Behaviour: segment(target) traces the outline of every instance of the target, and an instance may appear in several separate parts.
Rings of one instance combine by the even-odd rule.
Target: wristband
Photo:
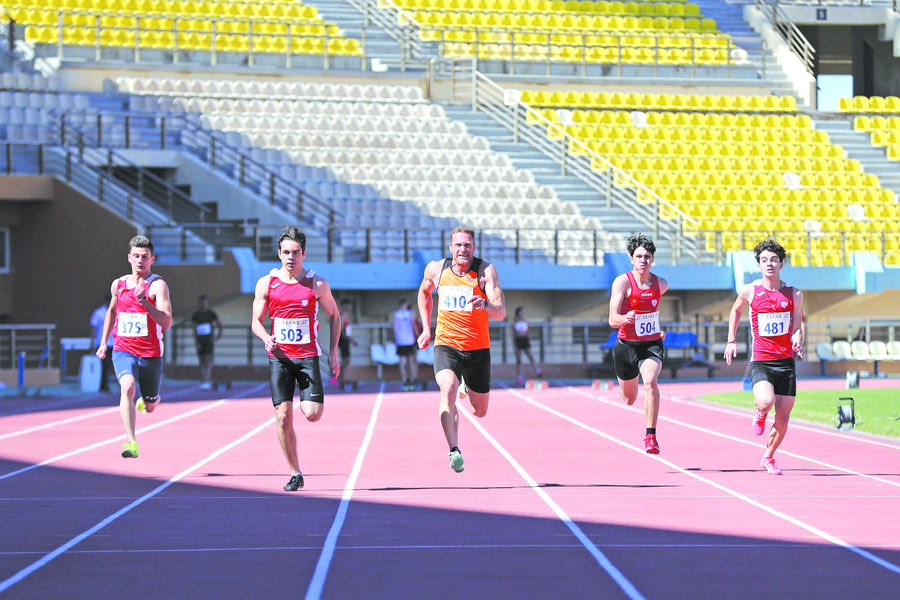
[[[726,345],[729,344],[733,344],[737,343],[733,340],[728,340],[730,341],[726,341]]]

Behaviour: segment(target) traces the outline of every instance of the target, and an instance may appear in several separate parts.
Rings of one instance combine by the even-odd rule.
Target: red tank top
[[[156,323],[134,295],[134,287],[127,287],[129,276],[123,276],[117,280],[116,298],[116,321],[114,325],[114,350],[127,352],[135,356],[146,358],[162,356],[164,351],[163,340],[163,329]],[[154,274],[147,279],[144,285],[148,286],[160,277]],[[152,305],[156,306],[156,302],[148,294],[147,299]]]
[[[784,285],[778,290],[770,291],[761,285],[753,285],[753,297],[750,303],[750,317],[753,339],[751,360],[756,361],[777,360],[793,357],[791,335],[793,304],[793,287]]]
[[[437,289],[438,295],[438,306],[435,345],[446,345],[462,351],[490,348],[488,317],[486,310],[474,310],[469,300],[475,296],[486,299],[486,293],[479,287],[478,272],[483,259],[477,258],[473,259],[468,271],[461,276],[456,275],[451,269],[452,259],[447,257],[444,262]]]
[[[657,276],[651,273],[649,289],[641,289],[634,277],[633,272],[626,272],[629,282],[629,294],[624,298],[619,312],[624,314],[634,309],[637,316],[634,323],[627,323],[619,328],[618,339],[634,341],[652,341],[660,338],[659,315],[659,302],[661,296]]]
[[[318,325],[317,318],[318,303],[313,287],[314,271],[308,271],[299,281],[290,283],[283,282],[278,276],[270,276],[267,294],[268,298],[268,313],[272,326],[271,332],[277,343],[275,354],[269,351],[268,356],[275,356],[293,358],[307,358],[319,355],[317,336]]]

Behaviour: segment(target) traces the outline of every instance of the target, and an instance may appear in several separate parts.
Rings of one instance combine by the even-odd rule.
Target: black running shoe
[[[304,487],[304,482],[302,474],[297,474],[291,475],[291,478],[287,484],[283,486],[284,491],[296,491],[299,489]]]

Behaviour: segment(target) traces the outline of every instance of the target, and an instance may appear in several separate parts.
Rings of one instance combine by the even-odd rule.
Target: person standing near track
[[[787,285],[780,277],[786,255],[784,247],[774,240],[768,239],[757,244],[753,251],[763,277],[741,287],[729,315],[728,335],[724,352],[726,363],[730,366],[737,351],[736,336],[744,306],[750,304],[750,319],[752,336],[751,357],[748,368],[752,386],[755,408],[752,429],[757,437],[763,434],[768,413],[774,406],[775,416],[760,464],[770,474],[780,475],[783,471],[775,464],[774,453],[784,440],[796,394],[796,369],[794,353],[802,358],[803,346],[803,322],[802,293],[798,288]]]
[[[511,329],[513,338],[516,365],[517,383],[522,384],[524,380],[522,373],[522,353],[526,356],[534,369],[535,377],[541,377],[541,369],[537,364],[531,351],[530,338],[529,334],[530,330],[528,322],[525,316],[525,308],[520,306],[515,309],[514,318]]]
[[[193,332],[195,344],[201,375],[201,389],[207,390],[212,389],[212,370],[215,343],[223,336],[223,326],[216,312],[211,309],[209,300],[206,295],[199,295],[198,300],[198,308],[192,315]]]
[[[417,341],[422,329],[421,323],[413,314],[410,305],[405,299],[400,298],[397,309],[392,315],[392,328],[396,350],[399,360],[399,369],[402,382],[401,389],[406,392],[415,390],[418,369],[417,356]]]
[[[138,235],[129,241],[128,261],[132,272],[113,281],[110,292],[112,297],[106,314],[100,339],[105,340],[114,331],[114,342],[112,357],[115,373],[120,385],[120,412],[125,428],[127,439],[121,452],[123,458],[137,458],[139,454],[135,433],[136,411],[152,413],[161,401],[159,395],[163,366],[163,332],[172,326],[172,309],[168,286],[164,280],[151,272],[155,257],[153,244],[147,237]],[[99,344],[96,354],[102,361],[108,351],[106,342]],[[139,388],[141,394],[134,400]]]
[[[275,411],[279,442],[291,470],[290,480],[282,487],[286,491],[296,491],[304,486],[293,423],[293,400],[295,389],[299,387],[300,409],[308,421],[315,422],[321,418],[324,408],[323,384],[319,364],[318,323],[316,319],[320,305],[330,318],[330,341],[329,364],[334,375],[339,376],[341,369],[338,353],[338,344],[342,329],[340,312],[327,281],[303,265],[306,254],[306,234],[296,227],[286,227],[279,238],[277,248],[282,267],[260,278],[256,285],[252,309],[251,330],[264,344],[269,360],[270,387]],[[263,322],[267,315],[271,323],[270,331]]]
[[[464,471],[464,460],[458,445],[458,431],[459,417],[456,401],[467,396],[476,417],[484,417],[488,410],[491,382],[489,319],[502,320],[506,315],[505,301],[496,267],[475,256],[476,247],[474,230],[459,225],[451,231],[449,247],[451,256],[442,260],[432,261],[427,266],[416,298],[423,329],[417,340],[419,348],[426,348],[431,342],[431,318],[434,290],[438,295],[436,332],[434,343],[434,365],[435,379],[440,391],[440,420],[449,448],[450,467],[458,473]]]
[[[351,346],[359,344],[356,340],[352,338],[352,304],[350,300],[345,298],[340,301],[340,310],[342,329],[338,345],[341,369],[339,375],[331,377],[331,383],[344,391],[350,391],[356,388],[356,382],[346,380],[348,369],[351,363]]]
[[[645,451],[650,454],[659,454],[660,450],[656,435],[660,398],[658,378],[661,371],[664,352],[663,341],[666,335],[661,330],[659,320],[659,308],[661,296],[668,290],[668,281],[651,273],[656,244],[650,239],[640,234],[628,238],[626,248],[630,256],[633,269],[615,278],[612,285],[609,309],[609,325],[618,331],[617,339],[613,349],[614,366],[621,396],[628,405],[633,405],[638,396],[638,377],[642,379],[644,387],[644,407],[646,430],[644,440]]]

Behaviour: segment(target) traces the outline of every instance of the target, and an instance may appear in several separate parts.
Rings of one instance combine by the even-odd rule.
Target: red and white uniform
[[[295,282],[289,283],[284,282],[276,275],[270,276],[268,287],[268,315],[272,325],[271,332],[277,344],[275,353],[268,352],[268,356],[275,356],[291,358],[307,358],[320,355],[317,340],[318,324],[317,319],[318,303],[313,287],[314,271],[308,271],[302,278]]]
[[[617,339],[635,341],[651,341],[659,339],[661,335],[661,331],[659,323],[659,306],[661,294],[657,277],[651,273],[649,289],[642,289],[634,278],[633,271],[626,272],[629,282],[629,293],[624,299],[620,311],[621,315],[633,310],[637,313],[634,323],[626,323],[619,328]]]
[[[139,357],[147,358],[163,356],[163,329],[156,323],[134,295],[134,286],[128,287],[128,275],[117,279],[116,300],[116,320],[114,328],[114,345],[113,350],[126,352]],[[148,286],[160,276],[153,274],[145,281],[144,285]],[[154,307],[157,303],[147,294],[147,299]]]
[[[753,295],[750,305],[750,319],[753,338],[751,360],[758,361],[778,360],[793,357],[791,334],[794,288],[790,286],[782,286],[780,290],[771,291],[766,289],[763,285],[758,284],[753,287]]]

